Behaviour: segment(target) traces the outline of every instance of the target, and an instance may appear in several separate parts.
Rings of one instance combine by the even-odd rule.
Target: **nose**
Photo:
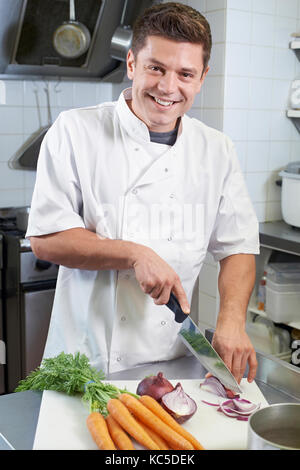
[[[175,73],[171,72],[167,72],[162,76],[161,76],[158,84],[157,87],[160,92],[165,95],[171,95],[176,92],[177,88],[177,78]]]

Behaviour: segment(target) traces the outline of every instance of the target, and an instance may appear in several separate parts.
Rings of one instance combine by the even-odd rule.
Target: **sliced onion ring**
[[[253,404],[248,400],[237,398],[232,399],[224,401],[218,405],[202,400],[202,402],[208,405],[213,406],[218,406],[217,411],[222,412],[227,416],[233,418],[244,421],[248,420],[249,416],[255,411],[260,408],[260,404]],[[247,405],[247,407],[244,406]]]

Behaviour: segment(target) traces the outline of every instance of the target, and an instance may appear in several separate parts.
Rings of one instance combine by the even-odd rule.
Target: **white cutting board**
[[[71,397],[59,392],[44,390],[41,405],[33,449],[38,450],[92,450],[97,448],[86,426],[86,421],[89,411],[82,402],[80,397]],[[196,401],[198,408],[192,418],[182,425],[196,437],[207,450],[242,450],[247,448],[247,421],[240,421],[226,416],[214,407],[204,404],[201,400],[217,403],[226,399],[204,391],[199,386],[203,380],[181,380],[183,390]],[[250,385],[246,379],[242,379],[241,386],[243,392],[239,397],[247,399],[254,403],[260,403],[262,408],[269,405],[254,381]],[[135,393],[139,381],[113,381],[109,382],[119,387]],[[178,380],[169,380],[173,385],[177,384]],[[136,449],[143,449],[138,444],[134,443]]]

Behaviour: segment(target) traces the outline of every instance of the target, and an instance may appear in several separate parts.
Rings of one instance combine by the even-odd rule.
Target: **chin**
[[[150,126],[157,126],[157,127],[161,126],[165,127],[168,126],[172,126],[177,120],[177,116],[175,116],[171,118],[166,119],[166,117],[162,117],[161,115],[155,116],[149,116],[148,122]]]

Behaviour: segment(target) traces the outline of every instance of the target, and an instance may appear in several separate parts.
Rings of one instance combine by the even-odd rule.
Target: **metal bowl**
[[[259,410],[252,414],[248,422],[248,449],[253,450],[300,450],[300,403],[283,403],[268,406]]]

